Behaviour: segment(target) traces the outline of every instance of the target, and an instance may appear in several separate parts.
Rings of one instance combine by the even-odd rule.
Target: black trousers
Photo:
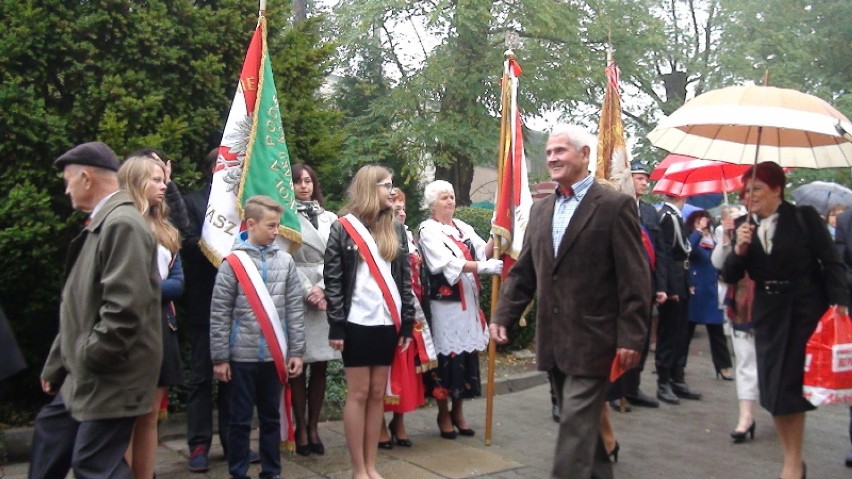
[[[186,383],[187,387],[187,439],[190,451],[199,446],[203,446],[209,451],[211,445],[213,432],[213,366],[211,358],[209,322],[204,324],[189,324],[190,354],[190,366]],[[223,448],[227,452],[228,438],[230,383],[219,382],[216,404],[218,409],[218,425],[219,435]]]
[[[716,370],[732,368],[732,361],[730,353],[724,333],[724,329],[722,324],[705,324],[710,344],[712,361]],[[688,336],[689,340],[687,350],[688,350],[692,340],[697,323],[690,321],[688,325]]]
[[[688,300],[681,297],[678,301],[668,300],[658,307],[658,316],[657,343],[655,357],[655,364],[657,371],[659,384],[667,383],[671,379],[673,374],[682,376],[684,367],[685,369],[688,350]],[[684,377],[673,378],[682,381]]]
[[[53,401],[41,409],[36,418],[33,437],[31,464],[28,479],[64,479],[72,468],[76,479],[101,478],[131,478],[131,471],[124,458],[131,436],[136,417],[129,417],[79,422],[72,418],[62,399],[61,394],[57,394]]]

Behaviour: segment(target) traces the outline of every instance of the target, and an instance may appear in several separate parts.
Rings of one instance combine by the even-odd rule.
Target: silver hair
[[[424,192],[424,200],[427,206],[431,207],[437,200],[441,193],[450,193],[454,195],[454,189],[452,184],[444,180],[436,180],[426,185]]]
[[[558,124],[550,131],[550,137],[561,136],[563,135],[568,137],[568,142],[578,150],[582,150],[583,147],[588,147],[591,153],[596,145],[596,138],[592,135],[584,128],[578,125],[568,124]]]

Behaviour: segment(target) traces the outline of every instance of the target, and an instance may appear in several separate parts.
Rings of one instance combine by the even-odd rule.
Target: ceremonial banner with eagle
[[[221,142],[202,233],[201,247],[214,265],[218,265],[231,250],[242,223],[242,205],[252,196],[261,194],[272,197],[284,206],[279,233],[285,250],[302,242],[296,210],[289,155],[266,41],[267,26],[265,17],[261,14],[254,34],[250,43]]]

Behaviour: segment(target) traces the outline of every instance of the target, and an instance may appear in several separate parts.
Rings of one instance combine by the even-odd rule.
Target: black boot
[[[693,400],[699,400],[702,398],[702,394],[695,391],[691,390],[685,381],[685,373],[683,368],[678,367],[673,369],[671,379],[671,388],[675,395],[681,398]]]
[[[657,398],[662,401],[669,404],[676,405],[680,403],[678,398],[671,389],[670,382],[670,371],[666,368],[658,367],[657,369],[658,383]]]

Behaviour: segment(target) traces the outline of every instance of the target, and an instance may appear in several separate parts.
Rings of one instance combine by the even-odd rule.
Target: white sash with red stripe
[[[367,250],[363,256],[373,276],[383,293],[386,305],[397,329],[401,328],[401,312],[402,300],[392,275],[390,264],[385,261],[376,261],[376,258],[381,258],[376,242],[368,230],[358,218],[350,213],[339,219],[356,244],[363,243]],[[379,274],[375,274],[376,270]]]
[[[398,333],[401,329],[401,315],[402,301],[400,293],[392,276],[390,265],[387,261],[377,261],[376,258],[381,258],[375,240],[368,230],[358,218],[350,213],[338,219],[357,246],[374,279],[381,290],[387,308]],[[399,403],[399,396],[401,389],[401,380],[399,375],[405,374],[404,365],[401,361],[402,355],[400,348],[396,346],[394,359],[391,365],[386,390],[385,402],[389,404]]]
[[[286,385],[288,374],[286,361],[287,351],[287,339],[286,334],[281,325],[277,310],[269,292],[253,261],[245,251],[235,251],[225,258],[231,266],[259,323],[273,358],[280,382]]]

